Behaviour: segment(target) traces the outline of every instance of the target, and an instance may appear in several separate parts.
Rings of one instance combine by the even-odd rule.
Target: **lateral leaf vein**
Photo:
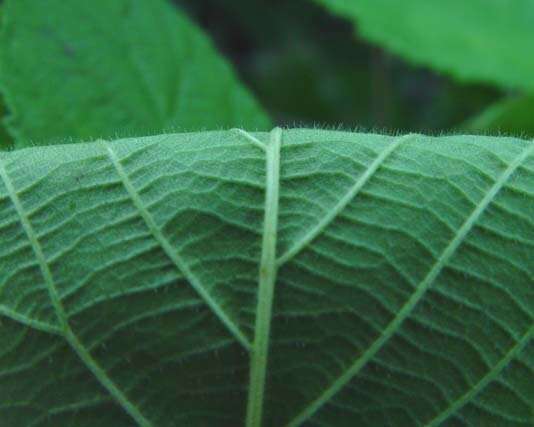
[[[278,258],[277,263],[279,267],[291,260],[320,234],[349,204],[353,200],[366,184],[376,173],[387,158],[403,143],[407,140],[414,138],[415,134],[409,134],[397,138],[384,149],[361,175],[334,207],[330,212],[326,215],[298,241],[283,254]]]
[[[461,396],[456,400],[445,410],[438,415],[425,425],[425,427],[437,427],[452,415],[458,411],[467,404],[480,393],[483,389],[500,375],[500,374],[508,365],[522,350],[526,344],[534,335],[534,325],[532,325],[516,344],[512,347],[498,363],[493,366],[491,370],[466,393]]]
[[[380,335],[362,355],[355,360],[353,364],[320,395],[302,410],[293,420],[289,422],[288,427],[295,427],[299,426],[313,415],[358,374],[399,329],[404,321],[411,313],[417,304],[425,294],[465,239],[483,213],[493,201],[499,192],[514,173],[520,166],[534,151],[534,144],[529,144],[525,150],[513,160],[488,191],[455,234],[426,276],[417,286],[414,292],[395,317],[387,326]]]
[[[152,427],[151,423],[117,386],[109,377],[105,371],[91,355],[75,334],[69,324],[68,319],[59,296],[51,271],[40,243],[31,223],[29,218],[26,213],[6,169],[0,159],[0,178],[3,180],[16,211],[34,253],[46,286],[55,312],[61,327],[61,333],[72,349],[99,382],[110,394],[117,402],[134,420],[140,427]]]
[[[102,141],[105,147],[109,158],[134,205],[147,226],[150,232],[168,257],[176,267],[185,277],[193,288],[209,307],[216,316],[225,326],[234,337],[245,349],[250,350],[251,345],[248,339],[240,329],[202,285],[200,281],[182,258],[173,247],[157,225],[153,217],[145,207],[140,196],[130,180],[119,159],[108,142]]]

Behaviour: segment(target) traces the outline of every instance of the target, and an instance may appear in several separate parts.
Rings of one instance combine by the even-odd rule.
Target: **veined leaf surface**
[[[512,2],[500,0],[345,0],[316,0],[338,15],[357,21],[359,33],[369,39],[414,62],[430,66],[438,70],[447,72],[462,80],[495,83],[505,87],[534,89],[534,56],[530,54],[534,40],[534,0],[516,0]]]
[[[429,137],[416,134],[398,137],[332,131],[275,129],[271,134],[233,131],[167,135],[83,144],[31,148],[0,154],[0,417],[2,426],[243,426],[531,426],[533,421],[534,379],[534,142],[520,139],[466,136]]]
[[[117,134],[146,135],[178,128],[188,131],[242,126],[263,131],[270,127],[269,120],[252,96],[237,79],[231,67],[215,50],[205,34],[166,0],[69,0],[34,1],[30,0],[7,0],[3,6],[3,22],[0,40],[0,80],[10,114],[7,124],[19,147],[69,138],[75,141],[108,137],[115,138]]]

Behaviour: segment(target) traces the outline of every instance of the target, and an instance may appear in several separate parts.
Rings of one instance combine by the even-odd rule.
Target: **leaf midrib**
[[[261,427],[263,414],[265,383],[267,371],[270,331],[272,320],[272,308],[277,274],[276,253],[278,226],[278,214],[280,183],[280,155],[282,140],[282,132],[281,128],[276,128],[271,132],[269,142],[264,149],[266,156],[266,176],[265,209],[261,257],[259,272],[254,340],[250,362],[250,372],[246,422],[246,427]],[[256,145],[260,142],[245,132],[248,139]]]

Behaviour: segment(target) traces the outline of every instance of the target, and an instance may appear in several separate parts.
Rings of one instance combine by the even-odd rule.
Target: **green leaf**
[[[1,118],[4,118],[7,114],[4,100],[0,98],[0,150],[12,148],[13,144],[13,140],[6,128]]]
[[[477,132],[498,132],[513,135],[518,135],[534,137],[534,95],[526,95],[506,99],[492,105],[478,116],[474,118],[465,125],[467,129]]]
[[[0,80],[12,115],[7,125],[21,147],[31,141],[36,144],[67,138],[82,140],[126,134],[143,135],[175,128],[190,130],[244,126],[260,130],[269,127],[269,121],[256,102],[236,78],[229,64],[216,53],[211,43],[197,27],[164,0],[97,0],[93,2],[54,0],[44,2],[29,0],[7,0],[4,9],[4,23],[0,40]]]
[[[428,137],[417,134],[397,137],[332,131],[276,129],[269,134],[238,131],[175,134],[84,144],[28,148],[0,154],[0,419],[5,427],[36,426],[300,426],[531,426],[533,421],[534,381],[534,142],[519,139],[465,136]]]
[[[534,37],[534,0],[518,0],[511,2],[499,0],[363,0],[315,0],[339,15],[356,21],[361,35],[416,63],[427,65],[435,69],[449,73],[462,80],[488,82],[507,87],[534,89],[534,55],[530,54]]]
[[[5,102],[2,96],[0,94],[0,150],[8,149],[13,147],[13,143],[12,139],[7,130],[4,123],[4,117],[7,113],[6,109]],[[0,21],[3,17],[3,9],[0,3]]]

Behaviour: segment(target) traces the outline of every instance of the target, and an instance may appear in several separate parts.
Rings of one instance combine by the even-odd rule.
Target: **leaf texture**
[[[446,2],[437,0],[315,0],[336,14],[357,22],[359,34],[416,63],[426,65],[451,74],[462,80],[478,82],[488,82],[509,88],[534,89],[534,57],[528,53],[534,40],[534,0],[515,0],[512,7],[509,2],[501,0],[450,0]]]
[[[533,421],[534,379],[534,142],[513,138],[407,135],[398,137],[333,131],[276,129],[270,133],[249,133],[240,130],[179,134],[26,149],[0,154],[0,417],[4,426],[301,426],[531,426]]]
[[[34,2],[30,0],[7,0],[3,6],[3,22],[0,40],[0,79],[10,114],[7,125],[19,148],[29,144],[43,144],[55,140],[90,140],[102,137],[115,138],[117,134],[140,135],[159,133],[173,129],[197,130],[241,126],[260,130],[269,128],[269,120],[252,96],[238,81],[232,68],[215,50],[205,35],[181,13],[165,0],[98,0],[89,3],[83,0]]]

